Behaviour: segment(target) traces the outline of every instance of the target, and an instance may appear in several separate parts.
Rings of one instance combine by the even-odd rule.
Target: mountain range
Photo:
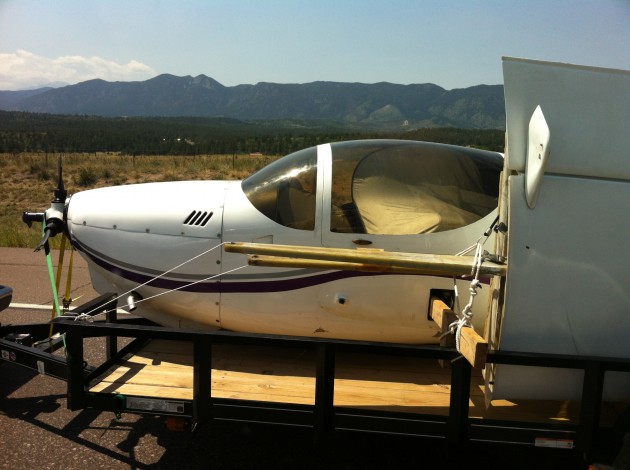
[[[283,84],[262,82],[254,85],[240,85],[228,87],[205,75],[180,77],[168,74],[163,74],[145,81],[127,82],[111,82],[95,79],[59,88],[44,88],[20,91],[0,91],[0,110],[56,114],[91,115],[111,117],[124,116],[179,116],[224,117],[242,120],[271,119],[321,119],[337,121],[350,126],[374,128],[392,128],[447,127],[493,129],[503,129],[505,125],[503,85],[481,85],[460,89],[447,90],[434,84],[417,84],[403,85],[384,82],[372,84],[316,81],[304,84]]]

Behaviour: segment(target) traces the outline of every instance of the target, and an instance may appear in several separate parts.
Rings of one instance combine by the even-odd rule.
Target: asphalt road
[[[163,418],[125,414],[117,421],[112,413],[95,410],[71,411],[67,409],[65,382],[21,368],[12,364],[0,362],[0,469],[135,469],[150,468],[205,469],[314,468],[345,469],[425,469],[460,468],[509,469],[577,469],[574,453],[545,449],[525,449],[521,447],[475,445],[457,454],[450,452],[440,441],[403,437],[338,433],[328,447],[316,450],[313,444],[313,434],[309,429],[299,430],[284,427],[215,422],[201,426],[195,433],[167,430]],[[50,283],[43,253],[34,253],[29,249],[0,248],[0,284],[13,287],[13,303],[49,306],[52,302]],[[50,309],[10,308],[0,313],[0,324],[44,322],[50,318]],[[78,304],[97,296],[91,287],[85,262],[78,255],[74,260],[72,297],[79,297]],[[104,342],[100,339],[89,339],[85,343],[86,359],[97,366],[104,356]]]
[[[8,285],[13,287],[13,303],[52,305],[52,291],[44,251],[36,252],[29,248],[0,248],[0,285]],[[76,254],[73,258],[72,291],[72,297],[80,297],[79,301],[83,302],[97,295],[91,285],[86,262]],[[70,260],[69,251],[65,252],[63,264],[62,281],[64,291],[68,264]],[[52,251],[51,255],[56,272],[59,255],[59,251]]]

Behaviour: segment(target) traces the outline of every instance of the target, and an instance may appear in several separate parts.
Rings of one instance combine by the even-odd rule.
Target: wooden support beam
[[[435,323],[439,326],[442,335],[448,331],[450,324],[457,320],[456,314],[440,299],[433,297],[431,299],[431,317]],[[442,337],[440,342],[440,346],[454,348],[455,346],[455,338],[453,334],[449,334]]]
[[[276,263],[290,262],[292,267],[300,266],[295,259],[310,260],[321,260],[316,266],[321,269],[341,269],[374,270],[376,265],[388,269],[405,269],[404,273],[451,276],[471,276],[473,265],[473,256],[462,256],[414,253],[391,252],[385,251],[304,246],[268,244],[258,243],[233,242],[224,245],[225,252],[230,252],[255,255],[262,255],[281,258]],[[505,275],[508,266],[485,261],[481,266],[479,275]],[[254,260],[256,265],[263,265],[266,259],[259,256]],[[349,263],[348,268],[341,268],[338,263]],[[327,260],[333,264],[326,264]]]
[[[382,273],[405,274],[418,274],[418,270],[412,268],[361,263],[308,259],[292,258],[276,256],[254,255],[248,255],[248,264],[252,266],[275,267],[287,267],[292,268],[353,271]]]
[[[488,345],[487,341],[483,338],[473,329],[468,327],[461,328],[459,343],[460,347],[460,353],[466,358],[473,368],[480,368],[484,366],[487,358]],[[446,332],[450,324],[457,320],[456,314],[442,301],[436,298],[431,298],[431,317],[440,327],[442,333]],[[455,339],[454,335],[448,335],[441,339],[440,345],[447,347],[455,347]]]
[[[461,329],[459,342],[460,348],[460,353],[469,361],[473,368],[479,369],[485,366],[487,356],[488,346],[487,341],[483,338],[473,329],[469,327],[465,327]]]
[[[457,320],[457,315],[441,300],[433,296],[430,301],[431,309],[431,317],[436,324],[440,327],[440,331],[442,336],[440,340],[440,346],[451,348],[456,348],[455,336],[452,334],[444,334],[449,331],[449,327],[453,322]],[[438,362],[441,368],[448,368],[451,362],[440,358]]]

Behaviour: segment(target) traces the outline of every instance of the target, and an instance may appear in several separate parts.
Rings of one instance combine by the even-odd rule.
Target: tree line
[[[438,142],[502,151],[504,147],[504,130],[492,130],[443,128],[432,128],[409,130],[390,130],[364,129],[330,121],[284,120],[244,121],[222,118],[168,117],[133,117],[107,118],[95,116],[63,115],[0,111],[0,153],[43,152],[49,153],[74,152],[94,153],[99,152],[119,152],[131,155],[189,155],[212,154],[246,154],[258,152],[269,155],[284,155],[300,149],[327,142],[346,140],[378,138],[397,138]]]

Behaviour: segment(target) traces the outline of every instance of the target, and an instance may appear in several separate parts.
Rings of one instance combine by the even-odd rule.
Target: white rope
[[[475,249],[478,245],[481,238],[476,242],[476,243],[461,251],[455,254],[455,256],[461,256],[465,255]]]
[[[163,291],[156,294],[152,296],[137,300],[136,304],[159,297],[163,295],[171,293],[197,284],[203,282],[228,274],[229,274],[247,267],[249,266],[247,264],[225,272],[207,277],[173,289]],[[112,310],[104,311],[100,312],[94,315],[90,315],[87,313],[83,313],[75,317],[75,321],[81,321],[88,320],[83,317],[88,317],[91,319],[87,321],[93,321],[93,318],[97,316],[115,311],[117,309],[110,309]]]
[[[461,331],[463,327],[473,327],[471,322],[473,315],[472,307],[480,284],[479,277],[480,270],[483,259],[483,246],[485,242],[482,236],[477,242],[474,256],[472,272],[473,279],[470,284],[469,291],[470,294],[469,301],[459,315],[458,319],[449,325],[450,332],[455,335],[456,345],[457,352],[460,352],[460,341]],[[459,307],[459,300],[457,292],[455,288],[456,298]]]
[[[141,287],[145,286],[173,271],[200,257],[205,255],[230,242],[223,242],[187,260],[149,280],[144,283],[137,286],[120,295],[111,301],[117,301]],[[150,297],[144,298],[136,301],[136,304],[165,294],[183,289],[212,279],[241,269],[248,266],[244,265],[223,273],[218,274],[183,285],[177,288],[162,292]],[[97,314],[91,315],[99,308],[98,306],[87,312],[82,313],[73,318],[77,321],[92,321],[91,319],[95,316],[112,312],[116,309],[100,312]]]
[[[450,333],[455,335],[456,345],[457,352],[460,352],[460,341],[461,331],[463,327],[468,327],[473,328],[472,321],[473,313],[472,309],[477,291],[480,286],[479,276],[484,254],[483,247],[492,232],[492,228],[496,222],[496,218],[490,228],[479,238],[475,244],[456,254],[456,256],[462,256],[468,253],[474,249],[475,251],[471,273],[473,279],[470,284],[469,291],[470,295],[469,300],[464,309],[460,311],[459,304],[459,297],[455,277],[454,280],[454,286],[455,298],[458,315],[458,319],[449,325],[449,329]]]
[[[66,315],[61,315],[61,318],[73,318],[75,322],[76,321],[94,322],[94,317],[105,313],[110,313],[108,312],[99,312],[99,313],[92,315],[91,315],[87,313],[82,313],[76,316]]]

